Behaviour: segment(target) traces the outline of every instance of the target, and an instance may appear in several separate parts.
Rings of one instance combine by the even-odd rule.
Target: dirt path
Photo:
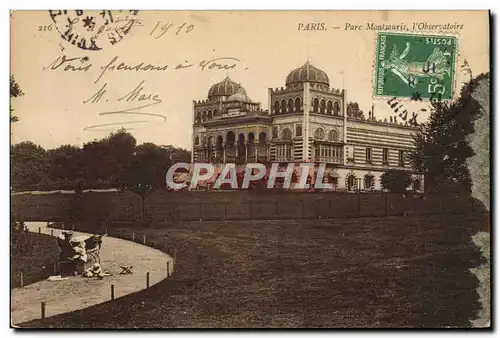
[[[115,289],[115,299],[146,288],[146,273],[150,272],[149,285],[155,284],[167,277],[167,261],[171,261],[170,266],[171,273],[173,268],[172,257],[160,251],[137,243],[110,237],[104,237],[100,256],[103,270],[108,271],[113,275],[100,280],[87,279],[80,276],[73,276],[65,280],[52,282],[45,280],[20,288],[11,289],[11,323],[15,325],[27,321],[40,318],[41,314],[41,302],[46,302],[46,318],[51,316],[84,308],[111,300],[111,283]],[[46,223],[34,222],[26,222],[30,231],[37,231],[41,227],[42,233],[50,234],[51,230],[46,227]],[[121,270],[120,265],[133,265],[133,275],[120,275]],[[60,230],[53,229],[53,234],[58,237]],[[78,235],[89,235],[84,233],[74,232]]]

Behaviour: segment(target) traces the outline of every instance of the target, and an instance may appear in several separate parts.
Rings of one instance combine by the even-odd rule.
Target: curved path
[[[141,290],[146,288],[146,273],[150,273],[149,282],[150,286],[159,282],[167,277],[167,261],[170,261],[170,274],[173,270],[172,257],[158,250],[133,242],[106,236],[105,235],[100,253],[102,269],[113,274],[101,280],[88,279],[80,276],[72,276],[65,280],[59,281],[42,281],[28,285],[22,288],[11,289],[11,323],[15,325],[27,321],[41,318],[41,302],[46,302],[46,318],[51,316],[84,308],[111,300],[111,284],[114,284],[114,296],[118,298]],[[45,222],[25,222],[30,231],[37,232],[42,228],[42,233],[49,234],[51,233]],[[132,274],[122,275],[120,265],[133,265]],[[58,236],[62,230],[53,229],[54,236]],[[75,235],[90,235],[85,233],[75,232]]]

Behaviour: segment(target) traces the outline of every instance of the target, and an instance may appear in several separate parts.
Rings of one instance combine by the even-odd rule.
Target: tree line
[[[159,146],[152,143],[146,143],[138,145],[136,139],[129,133],[122,129],[104,138],[86,143],[81,147],[70,145],[63,145],[55,149],[45,149],[29,141],[11,145],[11,188],[15,191],[44,190],[60,190],[109,189],[107,188],[127,189],[137,192],[142,196],[142,191],[165,186],[165,175],[169,167],[176,162],[190,162],[191,154],[187,150],[171,146]]]

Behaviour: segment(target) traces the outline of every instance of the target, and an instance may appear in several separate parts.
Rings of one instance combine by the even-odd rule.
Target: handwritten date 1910
[[[153,29],[150,34],[154,39],[158,39],[162,37],[164,35],[173,27],[174,31],[175,29],[175,35],[179,35],[179,33],[184,32],[182,33],[187,34],[191,32],[195,27],[195,26],[191,24],[187,24],[186,22],[178,26],[172,27],[174,26],[174,24],[170,22],[166,22],[158,21],[154,28]]]

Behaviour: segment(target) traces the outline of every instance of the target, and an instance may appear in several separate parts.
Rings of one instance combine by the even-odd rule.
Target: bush
[[[383,188],[387,189],[391,192],[396,192],[398,193],[405,192],[407,187],[411,185],[411,177],[410,173],[405,171],[399,170],[391,170],[381,175],[381,184]]]

